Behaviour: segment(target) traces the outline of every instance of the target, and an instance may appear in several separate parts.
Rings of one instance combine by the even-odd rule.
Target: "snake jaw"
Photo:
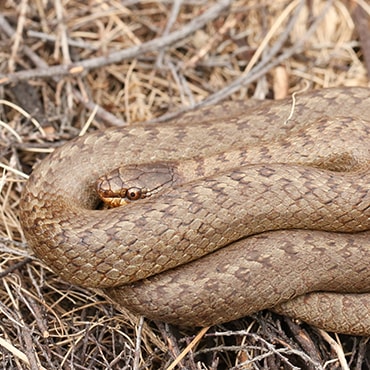
[[[95,188],[98,195],[105,205],[112,208],[126,205],[134,201],[146,198],[161,191],[165,188],[169,187],[174,181],[173,176],[173,170],[170,164],[165,162],[161,163],[135,165],[119,167],[108,173],[100,177],[95,184]]]
[[[101,181],[97,181],[96,187],[96,191],[103,204],[109,208],[113,208],[123,206],[131,203],[137,200],[142,199],[149,197],[152,193],[146,188],[132,187],[119,189],[116,191],[111,190],[109,180],[106,179],[105,175]]]

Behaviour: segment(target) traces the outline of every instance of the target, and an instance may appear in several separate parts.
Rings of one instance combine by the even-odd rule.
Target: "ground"
[[[370,369],[370,338],[329,334],[267,311],[230,323],[203,330],[194,328],[184,331],[174,327],[138,318],[108,302],[100,294],[65,283],[34,257],[25,240],[18,219],[19,200],[23,185],[34,164],[60,145],[83,132],[155,120],[161,121],[203,103],[214,104],[221,100],[280,99],[294,92],[336,86],[370,86],[370,10],[366,1],[285,1],[226,0],[214,1],[133,1],[17,0],[6,0],[0,3],[1,165],[3,169],[0,198],[2,222],[0,226],[1,289],[0,361],[4,369],[322,369]]]

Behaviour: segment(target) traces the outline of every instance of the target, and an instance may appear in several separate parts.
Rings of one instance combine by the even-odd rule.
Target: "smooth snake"
[[[101,289],[121,305],[150,318],[187,326],[203,326],[232,320],[268,308],[328,330],[370,336],[370,88],[333,88],[298,94],[294,106],[292,100],[224,103],[194,111],[172,122],[155,125],[139,125],[93,132],[66,143],[37,165],[25,186],[20,204],[20,219],[26,238],[36,255],[64,279],[74,284]],[[96,179],[120,166],[128,182],[142,181],[156,190],[150,197],[114,209],[97,209],[100,202],[95,190]]]

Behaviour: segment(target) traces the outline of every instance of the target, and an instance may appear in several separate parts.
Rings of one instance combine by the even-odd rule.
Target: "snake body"
[[[370,88],[335,88],[298,95],[295,107],[290,99],[277,102],[260,102],[253,105],[241,102],[224,103],[188,114],[174,122],[154,126],[144,125],[94,132],[71,141],[56,150],[36,167],[25,186],[21,201],[20,219],[27,240],[37,256],[67,281],[87,287],[100,288],[120,304],[147,317],[188,326],[213,324],[228,321],[268,308],[333,331],[370,336]],[[166,179],[153,196],[115,209],[98,209],[99,199],[94,189],[97,178],[119,167],[123,167],[123,176],[134,168],[143,173],[164,173]],[[287,120],[292,109],[294,114]]]

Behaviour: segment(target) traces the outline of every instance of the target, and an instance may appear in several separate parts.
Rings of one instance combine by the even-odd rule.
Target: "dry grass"
[[[56,147],[83,131],[170,117],[175,112],[193,107],[202,102],[214,103],[221,99],[279,98],[299,89],[346,85],[370,86],[362,51],[366,49],[365,40],[369,40],[368,27],[356,32],[351,14],[355,6],[353,2],[319,0],[311,2],[237,0],[223,10],[216,1],[126,1],[26,0],[6,0],[0,3],[0,31],[1,133],[0,140],[2,171],[0,202],[1,206],[0,245],[2,282],[0,290],[0,366],[6,369],[167,369],[191,341],[190,351],[176,368],[187,369],[342,369],[370,369],[370,339],[333,335],[333,344],[324,332],[267,312],[201,332],[195,329],[184,332],[162,324],[144,321],[114,307],[95,293],[64,283],[34,258],[25,241],[17,218],[20,193],[26,177],[33,165]]]

